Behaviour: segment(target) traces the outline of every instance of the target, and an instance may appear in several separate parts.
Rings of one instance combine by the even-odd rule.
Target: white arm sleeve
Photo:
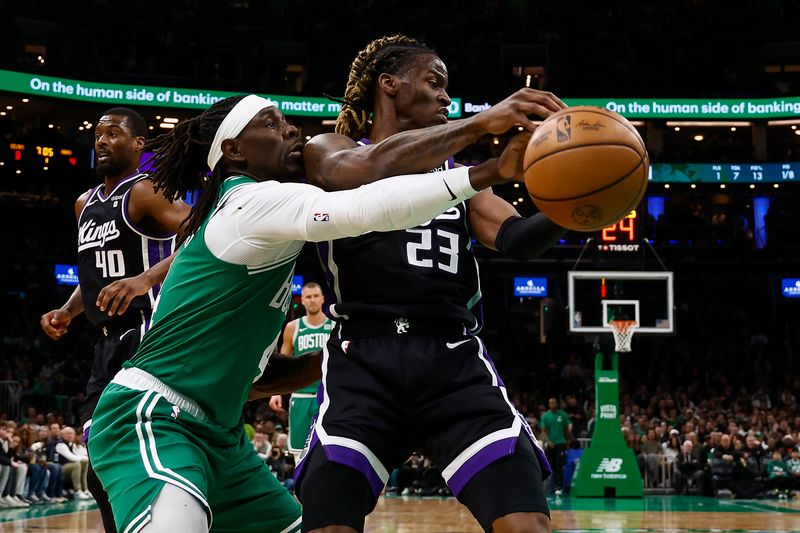
[[[369,231],[389,231],[413,227],[429,220],[477,193],[470,185],[468,167],[461,167],[441,172],[391,177],[362,186],[354,190],[326,192],[309,184],[269,182],[244,185],[232,190],[224,205],[212,218],[207,227],[205,239],[210,250],[219,258],[233,262],[251,264],[276,260],[277,256],[265,258],[263,252],[270,248],[275,254],[280,248],[281,255],[288,252],[284,243],[288,241],[309,241],[316,242],[360,235]],[[242,249],[242,245],[262,252],[251,254]]]

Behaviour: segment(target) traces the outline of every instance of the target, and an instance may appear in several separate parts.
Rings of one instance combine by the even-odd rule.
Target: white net
[[[611,327],[615,342],[615,350],[618,352],[631,352],[631,342],[634,332],[634,331],[638,324],[632,320],[613,320],[608,323]]]

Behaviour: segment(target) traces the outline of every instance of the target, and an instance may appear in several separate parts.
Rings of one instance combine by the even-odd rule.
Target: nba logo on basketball
[[[557,132],[557,142],[568,142],[571,138],[571,117],[569,114],[558,119],[556,128]]]

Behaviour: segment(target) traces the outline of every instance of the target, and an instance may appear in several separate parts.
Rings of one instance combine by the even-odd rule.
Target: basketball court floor
[[[561,533],[606,532],[620,533],[691,532],[737,533],[742,532],[770,533],[800,532],[800,502],[781,500],[720,500],[704,497],[680,496],[648,496],[641,499],[602,499],[550,498],[554,530]],[[387,497],[381,499],[376,510],[367,520],[366,531],[370,533],[406,533],[481,532],[480,528],[466,510],[452,498]],[[101,533],[100,517],[93,503],[75,502],[61,505],[39,506],[29,509],[0,511],[0,532],[18,532]]]

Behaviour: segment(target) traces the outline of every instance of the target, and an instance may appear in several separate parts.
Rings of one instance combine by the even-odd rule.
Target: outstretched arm
[[[327,192],[307,184],[264,182],[234,189],[224,209],[216,213],[209,223],[205,235],[206,244],[215,253],[222,253],[230,248],[232,239],[237,239],[253,247],[267,246],[286,241],[308,241],[317,242],[361,235],[369,231],[389,231],[411,227],[431,219],[450,207],[471,197],[479,190],[504,179],[498,175],[496,160],[491,161],[470,169],[462,168],[436,173],[436,176],[420,175],[399,176],[362,186],[355,190]]]
[[[345,190],[389,176],[425,172],[429,170],[486,134],[501,134],[518,124],[530,132],[536,128],[527,115],[549,116],[567,106],[551,93],[526,88],[518,91],[488,110],[467,119],[454,121],[447,124],[398,133],[374,145],[359,146],[354,140],[340,134],[326,134],[318,136],[307,143],[304,149],[305,168],[310,182],[326,190]]]
[[[551,221],[543,214],[539,213],[527,218],[521,217],[514,207],[491,191],[486,189],[474,197],[469,202],[469,211],[470,223],[476,237],[484,246],[498,251],[509,258],[517,260],[527,260],[536,258],[553,246],[566,234],[567,230]]]
[[[321,379],[321,352],[317,351],[303,356],[291,356],[275,352],[271,357],[264,373],[253,385],[248,398],[252,400],[290,393],[309,385]]]

